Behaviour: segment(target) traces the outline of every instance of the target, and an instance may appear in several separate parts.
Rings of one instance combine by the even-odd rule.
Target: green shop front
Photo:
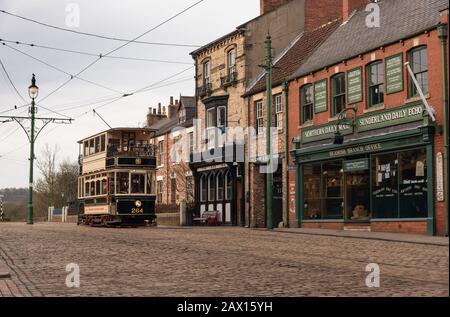
[[[295,149],[291,152],[297,165],[296,180],[296,216],[298,225],[302,227],[340,229],[352,229],[378,231],[419,233],[433,235],[435,231],[434,203],[433,144],[435,129],[424,112],[425,107],[421,104],[414,104],[387,110],[383,110],[360,116],[345,119],[339,123],[339,131],[344,137],[344,143],[338,146],[333,143],[337,129],[337,122],[301,130],[301,136],[295,142]]]

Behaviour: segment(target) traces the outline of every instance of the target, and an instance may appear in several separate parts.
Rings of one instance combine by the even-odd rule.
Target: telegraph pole
[[[266,98],[267,110],[266,153],[267,157],[266,184],[266,200],[267,220],[266,218],[267,229],[274,229],[273,208],[273,174],[272,159],[273,161],[272,152],[272,140],[271,136],[272,130],[271,131],[272,121],[272,81],[271,77],[272,63],[272,43],[270,33],[268,33],[265,41],[266,55],[265,61],[266,61],[265,69],[266,81]]]
[[[30,116],[29,117],[9,116],[0,116],[0,119],[6,119],[2,121],[2,123],[16,121],[22,128],[26,134],[29,140],[30,144],[30,155],[29,162],[30,160],[29,173],[29,197],[27,219],[27,224],[32,225],[33,223],[33,188],[34,186],[33,171],[35,155],[34,150],[34,145],[37,138],[42,130],[50,123],[71,123],[74,119],[48,118],[44,118],[36,117],[37,108],[35,103],[35,99],[37,98],[39,89],[36,85],[35,75],[33,73],[32,77],[31,84],[28,89],[29,95],[31,99],[31,104],[29,112]],[[35,120],[40,120],[44,123],[40,129],[36,130]],[[31,120],[30,129],[29,131],[22,122],[26,120]]]

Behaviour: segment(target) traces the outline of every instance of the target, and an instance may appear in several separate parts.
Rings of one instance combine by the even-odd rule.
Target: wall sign
[[[437,180],[436,178],[437,184],[437,199],[440,203],[441,202],[445,200],[444,193],[444,183],[443,162],[443,153],[439,152],[436,157],[436,166]]]
[[[424,105],[413,105],[411,106],[401,107],[385,111],[381,111],[374,114],[363,116],[357,118],[357,131],[362,132],[396,125],[403,124],[411,122],[423,120]]]
[[[333,124],[329,124],[313,128],[306,129],[302,130],[301,135],[301,139],[302,143],[314,142],[315,141],[330,138],[337,132],[337,127],[335,123],[331,123]],[[339,126],[340,134],[347,135],[353,133],[352,126],[347,124],[342,124]]]
[[[403,86],[403,54],[397,54],[399,55],[392,56],[385,59],[385,70],[386,90],[386,94],[390,94],[398,92],[403,91],[404,87]]]
[[[314,84],[314,112],[317,113],[324,112],[328,110],[328,82],[325,78],[325,80],[319,81]]]
[[[344,172],[364,171],[369,169],[369,159],[365,158],[363,159],[354,160],[348,161],[344,161],[343,166]]]
[[[348,104],[350,104],[348,105],[364,101],[363,100],[363,94],[362,71],[362,67],[358,67],[358,68],[351,70],[347,72],[347,86]]]

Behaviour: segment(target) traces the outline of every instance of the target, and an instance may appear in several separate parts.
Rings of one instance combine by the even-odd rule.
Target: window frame
[[[314,116],[314,88],[313,84],[306,84],[300,88],[300,92],[301,110],[301,122],[302,124],[313,121]],[[310,106],[310,118],[306,120],[305,109]],[[306,94],[307,90],[310,90],[310,102],[306,104]]]
[[[346,107],[347,98],[346,91],[346,77],[344,72],[340,72],[342,73],[338,73],[331,77],[331,83],[332,113],[332,117],[334,117],[340,114]],[[336,91],[336,80],[338,80],[340,79],[343,86],[342,92],[338,94]],[[341,99],[343,98],[343,105],[341,111],[337,112],[337,102],[336,102],[338,98]]]
[[[367,104],[367,108],[372,108],[380,106],[384,104],[386,92],[385,89],[385,82],[384,65],[383,60],[376,60],[366,65],[366,78]],[[383,87],[382,94],[382,98],[383,98],[382,102],[380,102],[376,104],[373,103],[371,96],[371,89],[375,87],[381,87],[379,86]],[[373,85],[371,81],[372,75],[372,67],[374,67],[375,66],[381,66],[381,74],[377,74],[377,78],[381,78],[381,83],[374,84]]]
[[[255,123],[256,131],[258,135],[262,134],[264,130],[264,109],[263,100],[257,100],[259,101],[255,101]]]
[[[282,99],[283,95],[284,94],[280,93],[273,96],[273,99],[275,111],[275,124],[278,131],[282,131],[283,129],[283,97]]]
[[[413,48],[408,51],[407,55],[409,64],[411,65],[411,69],[416,79],[419,83],[419,84],[423,83],[417,79],[417,75],[427,74],[427,91],[424,91],[423,86],[422,84],[421,88],[424,95],[430,94],[429,93],[429,65],[428,46],[426,45],[422,45]],[[426,70],[422,70],[417,72],[415,72],[413,57],[414,53],[419,52],[423,52],[421,51],[425,51],[427,60],[426,66]],[[409,75],[408,78],[408,97],[411,98],[417,97],[420,95],[419,94],[412,79]],[[416,94],[413,94],[413,91],[416,91]]]

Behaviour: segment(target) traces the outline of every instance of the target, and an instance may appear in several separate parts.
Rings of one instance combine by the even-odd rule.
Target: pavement
[[[163,228],[118,229],[81,227],[71,224],[53,224],[43,223],[30,226],[14,223],[0,223],[0,260],[10,273],[10,278],[0,278],[0,296],[33,296],[60,297],[97,296],[130,297],[153,296],[210,297],[237,296],[250,297],[335,296],[341,297],[356,296],[422,296],[449,296],[449,247],[439,239],[430,240],[426,237],[375,235],[354,236],[362,232],[334,232],[283,230],[268,231],[229,227]],[[376,263],[380,269],[380,288],[370,288],[365,284],[369,273],[365,270],[370,263]],[[70,287],[66,283],[72,271],[66,271],[68,263],[79,267],[80,287]]]

